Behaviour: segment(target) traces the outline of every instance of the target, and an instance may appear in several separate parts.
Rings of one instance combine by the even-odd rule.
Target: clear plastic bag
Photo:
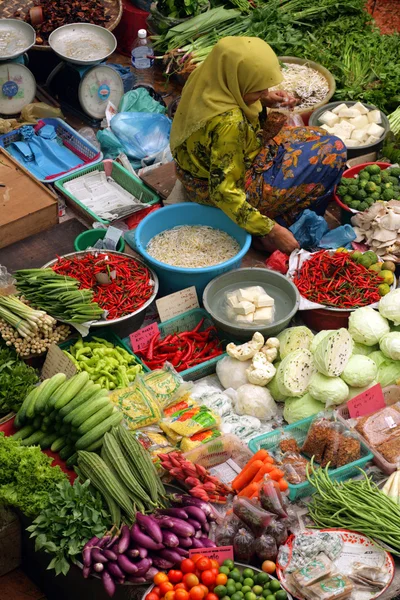
[[[169,143],[169,138],[171,126],[171,122],[169,118],[164,115],[153,113],[129,112],[123,112],[116,115],[111,121],[111,130],[123,144],[126,153],[129,158],[140,160],[152,157],[167,147]]]
[[[298,453],[294,452],[287,452],[281,456],[280,461],[280,465],[285,474],[285,478],[287,482],[293,485],[297,485],[307,480],[307,469],[308,461]]]
[[[233,541],[233,545],[235,560],[242,562],[246,564],[250,563],[255,551],[255,539],[251,531],[247,528],[241,527],[236,534]]]
[[[338,423],[332,423],[327,431],[327,435],[325,448],[321,465],[324,468],[329,465],[329,468],[336,468],[337,466],[338,456],[342,438],[341,432],[342,426]]]
[[[310,458],[314,457],[314,459],[317,463],[321,463],[322,461],[327,440],[327,434],[330,427],[330,423],[326,418],[322,417],[323,418],[317,418],[311,425],[309,429],[301,451]]]
[[[233,541],[242,524],[240,520],[234,513],[231,513],[225,517],[221,525],[217,529],[215,537],[215,543],[219,546],[229,546],[233,545]]]
[[[233,508],[234,514],[246,524],[256,536],[261,536],[274,519],[274,514],[264,510],[261,508],[256,500],[251,500],[244,497],[236,496],[233,501]]]
[[[286,501],[279,488],[279,484],[271,479],[266,475],[260,487],[259,498],[261,505],[263,509],[276,515],[283,518],[288,516],[286,508]]]
[[[341,437],[336,466],[338,468],[345,465],[355,461],[359,459],[361,455],[361,445],[359,439],[355,437],[355,435],[350,432],[344,432]]]
[[[270,535],[265,534],[258,537],[255,541],[255,551],[258,558],[262,561],[269,560],[275,562],[278,553],[278,549],[276,540]]]
[[[288,537],[288,532],[286,519],[278,520],[274,519],[269,525],[266,530],[266,535],[273,537],[278,547],[285,543]]]

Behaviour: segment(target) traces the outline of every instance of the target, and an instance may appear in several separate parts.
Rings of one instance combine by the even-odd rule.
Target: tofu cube
[[[268,295],[268,294],[264,293],[257,298],[254,303],[256,307],[256,308],[269,307],[273,307],[275,302],[273,298]]]
[[[319,121],[323,124],[327,125],[331,127],[336,124],[339,120],[339,116],[334,113],[330,111],[326,111],[319,117]]]
[[[342,108],[337,115],[341,118],[354,118],[360,116],[360,112],[356,109],[352,108],[348,108],[346,105],[346,108]]]
[[[360,146],[360,142],[356,140],[352,139],[346,139],[344,140],[343,140],[346,147],[350,148],[354,148]]]
[[[259,296],[263,294],[264,294],[264,289],[260,286],[252,286],[247,288],[241,289],[238,290],[237,296],[239,301],[243,301],[254,302],[255,299]]]
[[[250,313],[246,315],[236,315],[236,323],[242,325],[247,325],[253,323],[253,317],[254,313]]]
[[[239,301],[237,297],[237,292],[230,292],[226,293],[226,301],[228,305],[228,306],[233,308],[237,305]]]
[[[234,308],[235,313],[238,315],[247,315],[255,312],[255,306],[253,303],[246,301],[240,301]]]
[[[368,135],[373,136],[379,138],[377,139],[381,138],[384,133],[385,129],[379,125],[375,123],[371,123],[367,130]]]
[[[365,144],[374,144],[378,142],[380,138],[376,137],[371,135],[372,136],[369,136],[365,142]]]
[[[253,318],[254,325],[255,324],[269,324],[273,322],[274,316],[274,307],[264,307],[262,308],[258,308],[255,312]]]
[[[328,132],[329,134],[333,135],[334,133],[334,128],[330,127],[327,125],[323,124],[322,126],[321,124],[321,128]]]
[[[338,105],[334,108],[333,108],[331,112],[338,115],[338,114],[342,109],[347,108],[347,105],[344,103]]]
[[[360,141],[358,142],[362,142],[367,139],[368,135],[366,132],[366,128],[362,129],[357,129],[353,130],[352,134],[350,139]]]
[[[351,136],[352,131],[356,128],[351,123],[347,122],[343,122],[334,127],[335,133],[335,134],[343,140],[344,139],[349,139]]]
[[[357,129],[362,129],[368,126],[369,123],[368,118],[366,115],[360,115],[360,116],[350,120],[349,122]]]
[[[357,102],[353,107],[353,108],[358,110],[361,115],[366,115],[370,112],[369,111],[361,102]]]
[[[370,123],[374,123],[379,124],[382,122],[381,113],[379,110],[373,110],[368,113],[368,119]]]

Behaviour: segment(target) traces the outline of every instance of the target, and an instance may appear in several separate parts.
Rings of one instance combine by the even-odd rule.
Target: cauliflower
[[[270,382],[274,376],[276,372],[276,370],[272,363],[268,359],[262,352],[258,352],[254,355],[251,366],[246,370],[247,377],[250,383],[255,385],[264,386]]]
[[[265,344],[261,350],[261,352],[265,355],[267,359],[270,363],[274,362],[278,356],[278,351],[280,343],[278,339],[276,338],[269,338],[265,343]]]
[[[238,346],[233,343],[229,343],[226,348],[226,350],[229,356],[240,361],[246,361],[253,358],[256,353],[260,351],[264,344],[264,338],[262,334],[256,331],[253,336],[251,341],[250,341]]]

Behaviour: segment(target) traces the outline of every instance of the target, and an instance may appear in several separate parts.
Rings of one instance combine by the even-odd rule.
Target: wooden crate
[[[57,196],[25,169],[5,151],[0,147],[0,249],[13,243],[45,230],[58,223],[58,203]]]
[[[20,566],[22,561],[21,550],[21,525],[16,515],[11,511],[4,509],[0,509],[0,577],[15,569]]]

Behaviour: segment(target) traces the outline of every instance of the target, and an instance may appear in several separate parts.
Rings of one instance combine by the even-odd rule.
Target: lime
[[[249,587],[251,586],[246,586],[244,585],[241,590],[244,595],[246,595],[246,593],[251,592],[251,587],[253,586]]]
[[[225,585],[231,585],[231,584],[235,585],[236,581],[233,579],[229,577],[227,581],[227,584]]]
[[[264,590],[262,594],[263,597],[265,598],[270,595],[270,591],[269,588],[268,588],[264,589]]]
[[[255,583],[259,585],[263,585],[268,582],[269,582],[270,578],[268,574],[266,573],[258,573],[255,578]]]
[[[226,587],[227,595],[230,596],[231,596],[237,592],[235,584],[231,584],[227,583]]]
[[[222,566],[225,567],[226,567],[230,570],[234,569],[235,565],[233,560],[228,559],[224,561]]]
[[[378,292],[380,296],[384,296],[390,292],[390,288],[388,284],[384,283],[378,286]]]
[[[371,265],[369,268],[370,271],[380,272],[381,270],[381,264],[379,263],[378,263]]]
[[[237,570],[233,570],[229,573],[230,579],[233,579],[235,583],[240,581],[241,577],[241,575],[239,571]]]
[[[219,585],[214,588],[214,593],[220,598],[222,598],[227,595],[227,590],[226,586],[222,585]]]
[[[230,569],[226,566],[222,566],[219,568],[219,572],[224,574],[228,576],[230,573]]]
[[[362,255],[365,257],[369,257],[371,261],[371,264],[375,264],[378,260],[378,258],[375,252],[369,250]]]
[[[281,588],[279,581],[275,580],[272,580],[269,585],[269,587],[270,591],[274,593],[282,589]]]
[[[393,284],[394,278],[393,272],[385,269],[386,270],[381,270],[381,272],[379,274],[380,278],[382,278],[384,283],[385,283],[389,285]]]
[[[275,600],[275,595],[269,594],[266,598],[266,600]]]
[[[244,599],[243,593],[241,591],[237,591],[231,596],[231,600],[242,600],[243,597]]]
[[[256,600],[256,594],[252,592],[247,592],[245,596],[245,600]]]
[[[276,592],[275,595],[276,600],[287,600],[287,595],[286,591],[282,590],[280,590]]]
[[[263,587],[259,585],[255,585],[252,589],[252,590],[257,596],[261,595],[263,591]]]
[[[254,579],[254,573],[253,569],[249,568],[245,568],[243,571],[243,577],[245,578],[249,578]]]
[[[221,600],[231,600],[229,596],[227,595],[228,596],[224,596]]]
[[[241,582],[236,582],[235,586],[236,588],[236,590],[240,591],[242,588],[243,587]]]
[[[250,586],[252,588],[254,584],[254,582],[253,578],[247,577],[246,577],[243,582],[244,585],[246,586]]]

